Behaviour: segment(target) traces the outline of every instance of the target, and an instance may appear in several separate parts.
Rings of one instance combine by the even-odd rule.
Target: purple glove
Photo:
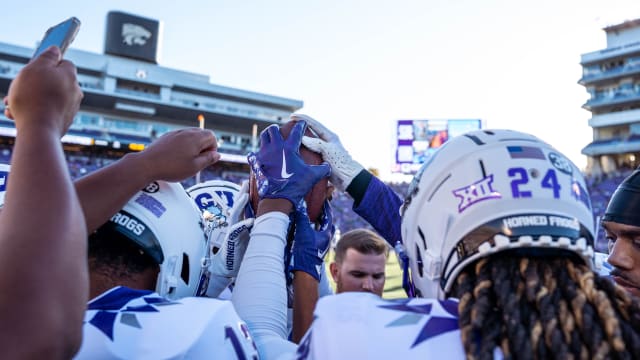
[[[307,165],[300,155],[299,150],[302,138],[307,126],[306,121],[298,121],[293,127],[287,139],[283,139],[278,126],[274,124],[268,127],[261,133],[260,148],[257,153],[251,152],[248,156],[248,161],[256,178],[259,198],[283,198],[288,200],[292,203],[294,208],[298,208],[303,198],[320,179],[329,176],[331,170],[328,164],[314,165]]]
[[[331,240],[334,234],[335,228],[332,222],[332,209],[328,199],[323,204],[323,214],[320,219],[320,225],[318,230],[314,229],[314,225],[310,221],[305,208],[298,208],[294,213],[295,230],[290,262],[289,271],[303,271],[313,276],[316,280],[320,281],[321,267],[330,245]]]

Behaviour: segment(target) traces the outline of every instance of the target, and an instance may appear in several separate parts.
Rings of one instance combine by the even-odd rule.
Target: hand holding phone
[[[61,59],[62,54],[73,40],[79,29],[80,22],[76,17],[72,17],[67,20],[48,29],[29,63],[24,66],[12,81],[7,95],[4,100],[4,115],[16,122],[16,128],[23,126],[18,124],[33,124],[27,119],[40,119],[40,121],[50,121],[61,130],[61,137],[68,128],[78,110],[83,95],[77,80],[77,71],[73,63]],[[48,56],[42,56],[51,45],[59,48],[60,54],[56,51]],[[23,75],[26,73],[39,74],[36,76]],[[37,107],[28,105],[38,103]]]
[[[60,48],[62,56],[68,47],[74,39],[79,29],[81,23],[75,16],[49,28],[46,32],[44,36],[32,57],[33,60],[49,47],[54,45]]]

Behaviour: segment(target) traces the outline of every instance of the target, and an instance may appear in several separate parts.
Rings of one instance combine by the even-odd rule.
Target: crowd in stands
[[[616,188],[622,181],[626,177],[631,173],[632,169],[625,168],[617,172],[606,176],[592,177],[586,177],[592,204],[594,217],[596,221],[603,214],[608,202]],[[76,179],[112,163],[117,160],[120,156],[111,156],[89,152],[74,151],[66,153],[70,173],[73,179]],[[351,210],[353,205],[353,199],[345,193],[339,192],[334,192],[332,202],[334,207],[336,227],[343,233],[355,229],[362,228],[373,229],[370,225]],[[236,171],[230,171],[223,165],[214,165],[203,170],[200,175],[200,181],[203,182],[208,180],[219,179],[230,181],[238,184],[248,179],[248,173],[243,173]],[[406,194],[409,184],[405,182],[387,183],[402,199]],[[4,143],[0,148],[0,163],[10,163],[12,147]],[[596,245],[597,250],[606,252],[606,242],[603,229],[599,227]],[[195,176],[185,180],[181,183],[187,188],[195,184],[197,180]]]
[[[89,151],[84,152],[80,151],[74,151],[72,152],[66,152],[67,160],[71,176],[74,180],[98,169],[108,165],[120,158],[116,156],[110,156]],[[362,228],[373,229],[370,225],[359,216],[352,211],[353,203],[353,199],[345,193],[336,191],[333,195],[332,205],[334,209],[335,217],[334,221],[337,229],[342,233],[355,229]],[[243,181],[248,179],[248,173],[243,174],[237,171],[230,171],[223,165],[216,164],[203,170],[200,174],[200,182],[216,179],[225,180],[240,184]],[[409,183],[389,183],[392,189],[402,198],[404,199]],[[9,164],[11,156],[11,146],[7,145],[2,145],[0,151],[0,162]],[[182,182],[183,185],[186,189],[196,183],[196,176],[189,178]]]
[[[337,191],[333,193],[332,203],[334,212],[334,222],[337,228],[343,233],[356,229],[363,228],[373,230],[372,226],[352,211],[353,205],[353,199],[345,193]],[[408,189],[409,183],[387,183],[400,198],[404,198]]]
[[[604,177],[586,177],[592,204],[595,221],[603,214],[608,202],[616,188],[622,181],[626,177],[632,172],[629,168]],[[352,211],[353,199],[347,194],[340,192],[334,192],[332,202],[335,214],[334,220],[336,227],[342,233],[355,229],[362,228],[373,229],[370,225],[359,216]],[[78,178],[115,161],[116,157],[97,156],[91,153],[67,152],[70,173],[74,179]],[[238,184],[248,179],[248,173],[244,174],[227,170],[223,165],[214,165],[203,170],[200,175],[200,182],[216,179],[227,180]],[[401,182],[397,183],[387,183],[402,199],[406,194],[409,183]],[[597,235],[596,247],[598,251],[608,251],[603,229],[599,226]],[[8,164],[10,157],[10,148],[5,148],[0,151],[0,161]],[[196,176],[184,180],[182,184],[187,188],[196,183]]]
[[[69,151],[65,152],[70,174],[72,179],[77,179],[96,170],[106,166],[118,160],[122,155],[108,155],[104,153],[97,153],[93,151]],[[225,180],[240,184],[244,180],[248,179],[248,173],[244,174],[236,171],[228,171],[225,166],[218,165],[214,165],[203,170],[200,175],[200,181],[203,182],[208,180],[219,179]],[[12,146],[3,143],[0,147],[0,163],[9,164],[11,160]],[[192,176],[181,183],[186,189],[196,183],[196,177]]]
[[[76,179],[112,163],[118,159],[113,157],[96,156],[88,153],[76,152],[71,153],[67,151],[66,157],[72,179]]]

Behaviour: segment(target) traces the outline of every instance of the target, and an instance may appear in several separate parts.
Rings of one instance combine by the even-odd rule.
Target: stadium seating
[[[587,185],[590,193],[594,217],[597,222],[604,212],[611,196],[623,179],[630,174],[631,169],[623,169],[614,174],[599,178],[587,177]],[[117,160],[121,155],[116,154],[112,155],[87,151],[66,151],[70,174],[75,179],[94,171]],[[334,211],[334,221],[337,228],[343,233],[356,228],[373,228],[352,211],[353,201],[350,196],[343,193],[334,192],[332,203]],[[200,175],[200,181],[205,181],[213,179],[223,179],[239,184],[249,176],[236,169],[229,169],[225,164],[213,166],[202,171]],[[0,163],[10,163],[12,148],[11,144],[5,143],[0,145]],[[596,250],[606,252],[607,248],[603,230],[599,226],[596,244]],[[409,184],[405,183],[388,183],[400,197],[404,198]],[[183,181],[183,186],[188,187],[195,184],[196,176]]]

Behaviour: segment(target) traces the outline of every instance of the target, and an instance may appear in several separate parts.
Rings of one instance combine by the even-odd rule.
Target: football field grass
[[[387,299],[406,298],[406,294],[402,287],[402,271],[397,261],[397,257],[393,251],[390,251],[386,266],[386,280],[383,294],[383,298]],[[335,252],[332,249],[327,256],[325,262],[327,276],[335,292],[335,285],[329,271],[329,265],[333,260]]]

